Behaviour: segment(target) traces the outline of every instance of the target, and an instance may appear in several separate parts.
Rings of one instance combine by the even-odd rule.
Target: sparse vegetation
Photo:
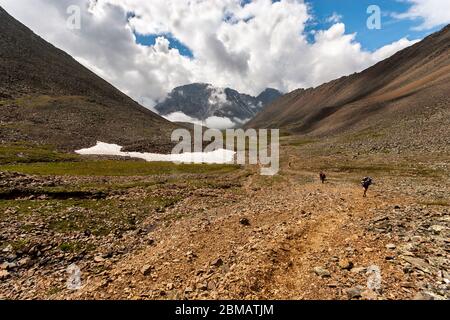
[[[317,140],[318,139],[306,138],[291,138],[289,139],[285,139],[282,143],[283,145],[288,146],[293,146],[297,147],[304,146],[306,145],[315,143]]]
[[[368,128],[370,129],[366,129],[353,133],[347,134],[341,137],[340,140],[342,142],[347,142],[364,141],[376,139],[380,138],[385,137],[386,134],[380,131],[380,128]]]
[[[79,252],[83,250],[87,250],[89,249],[87,245],[83,243],[77,242],[63,242],[59,247],[60,250],[64,252],[71,253],[75,253]]]
[[[19,172],[28,174],[45,175],[61,175],[84,176],[141,176],[167,174],[171,174],[190,173],[194,174],[211,173],[227,173],[241,168],[235,165],[209,164],[177,164],[165,162],[124,161],[105,160],[101,161],[60,162],[54,163],[35,163],[12,165],[7,165],[1,168],[5,171]]]
[[[25,142],[15,142],[17,143],[3,144],[0,145],[0,165],[11,164],[25,163],[46,162],[69,161],[74,161],[81,159],[77,155],[64,153],[56,151],[54,147],[49,145],[36,145]]]

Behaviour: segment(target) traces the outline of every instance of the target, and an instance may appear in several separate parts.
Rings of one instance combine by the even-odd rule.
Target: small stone
[[[29,257],[25,257],[18,261],[18,266],[21,267],[25,267],[25,268],[31,265],[31,259]]]
[[[250,222],[248,218],[241,218],[240,220],[240,224],[244,226],[250,226]]]
[[[8,278],[10,275],[10,273],[6,270],[1,270],[0,273],[0,280],[4,280]]]
[[[387,249],[392,250],[396,249],[396,245],[391,243],[389,244],[387,244],[386,247]]]
[[[220,258],[219,258],[215,260],[211,263],[212,266],[219,267],[223,265],[223,260]]]
[[[316,267],[315,266],[314,271],[318,277],[319,276],[323,278],[330,277],[331,277],[331,273],[328,270],[321,267]]]
[[[186,287],[185,292],[186,293],[192,293],[194,290],[190,287]]]
[[[190,251],[186,253],[187,261],[189,262],[193,262],[195,258],[196,260],[197,256],[197,255],[191,251]]]
[[[353,267],[354,266],[353,262],[352,262],[347,259],[341,259],[338,264],[341,269],[346,270],[351,270]]]
[[[114,252],[112,251],[108,251],[101,255],[101,257],[105,259],[109,259],[113,257],[114,256]]]
[[[170,291],[174,289],[174,284],[172,283],[168,283],[166,287],[168,291]]]
[[[197,288],[202,291],[206,291],[208,288],[208,287],[207,283],[203,283],[199,284]]]
[[[8,253],[13,251],[12,245],[9,244],[9,245],[5,247],[2,251],[5,253]]]
[[[352,254],[356,251],[355,250],[354,248],[349,246],[350,247],[346,247],[345,250],[347,252],[350,254]]]
[[[339,260],[339,258],[337,257],[332,257],[330,260],[333,262],[338,262]]]
[[[413,300],[439,300],[439,297],[434,294],[430,292],[423,291],[418,293],[414,296]]]
[[[209,281],[207,287],[208,290],[212,291],[216,290],[217,286],[216,288],[216,285],[214,281]]]
[[[11,270],[17,267],[17,265],[15,263],[5,262],[0,265],[0,270]]]
[[[365,289],[361,294],[362,299],[367,300],[378,300],[378,296],[377,293],[372,290],[368,289]]]
[[[346,292],[349,299],[354,299],[361,298],[362,294],[361,289],[355,287],[353,288],[347,289]]]
[[[328,287],[332,288],[336,288],[340,285],[336,282],[332,282],[328,284]]]
[[[419,258],[412,257],[406,256],[404,256],[401,258],[410,264],[415,268],[429,274],[432,274],[434,270],[434,267],[433,267],[424,260]]]
[[[351,271],[353,273],[365,273],[367,268],[363,267],[358,267],[356,268],[352,268]]]
[[[447,272],[443,270],[441,271],[442,273],[442,277],[444,281],[446,284],[450,284],[450,273]]]
[[[151,273],[152,267],[153,266],[148,265],[144,265],[141,269],[141,273],[145,276],[147,276]]]
[[[100,256],[96,256],[95,258],[94,256],[94,262],[99,263],[104,262],[105,260],[104,258]]]
[[[368,247],[364,248],[365,253],[366,252],[370,252],[369,253],[374,251],[374,249],[369,247]]]
[[[410,282],[403,282],[399,284],[401,285],[400,286],[403,288],[415,288],[414,284]]]
[[[445,230],[446,228],[444,226],[438,225],[433,225],[429,228],[433,233],[438,234]]]

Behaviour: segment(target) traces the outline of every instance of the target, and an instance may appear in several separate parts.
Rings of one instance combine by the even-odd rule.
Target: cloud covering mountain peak
[[[166,98],[155,106],[156,111],[170,120],[176,122],[185,122],[201,124],[211,128],[222,129],[235,127],[243,124],[252,118],[266,106],[282,95],[282,93],[274,89],[267,89],[256,97],[240,93],[234,89],[216,87],[210,84],[200,83],[195,83],[175,88],[169,93]]]

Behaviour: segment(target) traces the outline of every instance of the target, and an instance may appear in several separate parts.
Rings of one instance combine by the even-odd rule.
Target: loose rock
[[[147,276],[151,273],[152,267],[153,266],[148,265],[144,265],[141,269],[141,273],[145,276]]]
[[[328,270],[321,267],[316,267],[315,266],[314,271],[316,274],[317,275],[323,278],[331,277],[331,273]]]
[[[354,299],[361,298],[362,296],[362,292],[360,288],[355,287],[353,288],[347,289],[346,292],[349,299]]]

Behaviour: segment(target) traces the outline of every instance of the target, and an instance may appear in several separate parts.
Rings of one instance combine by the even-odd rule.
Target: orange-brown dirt
[[[448,161],[446,169],[429,172],[419,168],[403,171],[401,160],[392,166],[382,157],[372,157],[371,166],[375,171],[382,161],[387,166],[375,173],[376,183],[369,191],[369,196],[364,199],[358,182],[360,165],[347,159],[348,168],[335,169],[330,164],[336,156],[316,157],[311,156],[297,157],[298,148],[288,147],[289,161],[284,161],[281,175],[273,178],[259,177],[255,167],[244,181],[239,192],[231,191],[197,193],[177,204],[166,213],[180,218],[150,234],[155,242],[138,250],[131,252],[113,264],[106,262],[106,272],[85,278],[83,288],[76,293],[62,292],[54,298],[85,299],[359,299],[448,299],[449,226],[448,204]],[[371,266],[378,266],[381,272],[381,288],[368,290],[367,283],[370,274],[366,269]],[[321,184],[318,178],[318,169],[331,166],[327,183]],[[430,200],[429,196],[440,198],[440,202]],[[308,154],[307,147],[302,153]]]
[[[257,167],[245,167],[234,171],[217,174],[175,174],[141,177],[57,177],[19,176],[10,181],[23,181],[37,189],[49,181],[60,188],[93,185],[113,186],[127,183],[105,198],[75,201],[69,199],[49,200],[42,196],[9,200],[2,216],[2,229],[10,240],[27,239],[27,246],[8,248],[3,257],[18,256],[12,265],[2,265],[3,275],[0,291],[2,298],[21,299],[38,298],[53,299],[449,299],[449,158],[443,154],[422,155],[414,154],[404,155],[380,153],[358,155],[331,144],[307,141],[300,137],[290,136],[282,139],[282,164],[280,174],[273,177],[260,176]],[[105,213],[91,227],[109,226],[112,230],[91,235],[82,229],[68,228],[64,221],[85,221],[98,214],[98,210]],[[81,270],[82,288],[74,292],[66,288],[68,275],[66,270],[70,263],[76,263]],[[364,175],[373,176],[376,184],[369,189],[368,197],[364,198],[359,182]],[[369,289],[368,284],[373,266],[378,267],[381,274],[381,286]],[[153,207],[148,199],[161,197],[170,198],[163,207]],[[320,183],[318,173],[324,169],[329,177],[325,184]],[[77,243],[68,252],[66,243]],[[130,219],[134,219],[132,226],[126,227]],[[54,228],[55,222],[66,228]]]

